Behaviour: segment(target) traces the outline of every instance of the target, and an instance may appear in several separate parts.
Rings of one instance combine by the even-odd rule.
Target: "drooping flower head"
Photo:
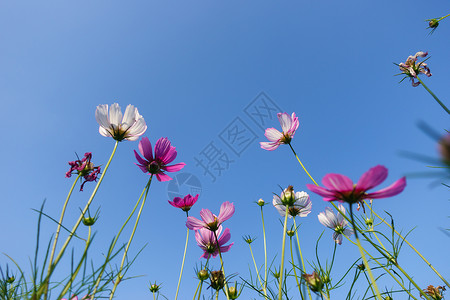
[[[191,208],[196,202],[198,198],[199,194],[198,194],[194,197],[189,194],[182,198],[180,197],[176,197],[172,200],[174,201],[167,201],[173,206],[179,208],[186,212],[190,210]]]
[[[194,230],[198,230],[201,228],[205,228],[212,231],[216,231],[222,223],[230,218],[234,213],[235,209],[233,204],[227,201],[222,204],[220,210],[219,216],[214,215],[211,211],[207,209],[201,209],[200,214],[202,220],[190,216],[187,218],[186,225],[189,229]]]
[[[70,178],[73,173],[79,175],[84,178],[84,182],[81,184],[80,191],[83,191],[84,184],[89,181],[95,181],[100,173],[100,166],[96,166],[91,162],[92,154],[91,152],[87,152],[81,160],[72,161],[68,162],[70,169],[65,175],[66,178]]]
[[[260,142],[261,148],[267,150],[272,151],[278,148],[282,144],[289,144],[294,136],[295,132],[299,128],[299,123],[298,118],[294,112],[291,117],[288,113],[278,113],[277,115],[281,125],[283,131],[281,132],[274,128],[267,128],[265,131],[265,135],[270,142]]]
[[[427,287],[428,288],[423,290],[425,294],[426,294],[434,300],[440,300],[444,298],[443,293],[446,289],[445,290],[445,286],[439,286],[435,287],[432,285],[430,285]],[[422,298],[423,298],[421,294],[420,296]]]
[[[133,141],[137,140],[146,130],[147,126],[143,117],[139,113],[137,108],[130,104],[126,108],[124,115],[123,116],[120,107],[117,103],[113,103],[109,109],[107,104],[97,106],[95,114],[96,119],[99,124],[99,133],[106,137],[111,137],[118,141],[126,140]]]
[[[351,179],[344,175],[331,173],[326,175],[322,180],[322,182],[325,187],[321,187],[311,184],[307,184],[308,189],[322,196],[324,201],[333,201],[346,202],[350,204],[357,203],[363,203],[363,199],[374,199],[391,197],[402,192],[406,185],[406,178],[404,177],[396,181],[391,185],[376,192],[368,193],[366,192],[382,183],[387,178],[388,170],[383,166],[379,165],[370,169],[362,175],[358,182],[354,185]]]
[[[347,228],[348,222],[346,221],[341,213],[334,214],[331,208],[327,207],[325,211],[318,214],[318,218],[319,222],[325,226],[329,228],[334,230],[333,236],[333,240],[340,245],[342,244],[342,234],[349,236],[355,232],[351,228]],[[343,214],[345,214],[345,209],[341,203],[338,207]]]
[[[308,194],[304,191],[298,192],[294,192],[293,188],[291,185],[282,192],[280,196],[274,195],[272,202],[274,206],[278,211],[283,218],[286,212],[286,205],[288,205],[288,216],[289,218],[297,216],[306,217],[311,211],[312,203]]]
[[[176,158],[177,154],[176,148],[172,146],[170,141],[166,138],[160,138],[156,143],[154,157],[153,154],[152,145],[147,137],[143,137],[139,143],[139,152],[143,155],[145,159],[141,158],[138,153],[134,149],[135,156],[138,162],[136,165],[145,173],[149,173],[156,176],[159,181],[168,181],[173,179],[171,177],[164,173],[164,171],[169,172],[175,172],[181,170],[185,165],[185,163],[179,163],[172,165],[167,165],[170,163]]]
[[[420,51],[414,55],[410,55],[407,59],[405,63],[401,62],[402,63],[398,64],[399,68],[402,73],[400,74],[404,74],[411,79],[412,85],[412,86],[416,87],[421,83],[419,82],[415,82],[414,80],[420,73],[424,74],[428,77],[432,76],[431,72],[427,65],[424,61],[418,62],[418,57],[426,57],[428,54],[428,52],[424,52]]]
[[[234,243],[228,245],[224,245],[231,239],[230,231],[227,227],[221,236],[222,230],[222,226],[220,226],[215,232],[217,236],[217,241],[213,231],[205,228],[201,228],[195,231],[195,238],[198,245],[204,252],[201,257],[208,259],[212,256],[215,257],[219,254],[219,248],[221,253],[228,252]]]
[[[323,288],[324,284],[319,275],[316,271],[312,271],[314,272],[311,274],[302,274],[302,278],[303,277],[310,288],[311,290],[317,293],[321,292]]]

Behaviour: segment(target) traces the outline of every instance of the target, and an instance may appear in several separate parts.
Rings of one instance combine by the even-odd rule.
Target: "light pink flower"
[[[105,104],[97,106],[95,114],[96,119],[99,124],[99,132],[102,136],[111,137],[117,141],[121,141],[124,139],[131,141],[137,140],[146,130],[147,126],[143,117],[139,113],[137,108],[130,104],[126,108],[124,115],[123,116],[120,107],[117,103],[113,103],[110,108]]]
[[[421,82],[415,82],[414,80],[420,73],[424,74],[428,77],[432,76],[431,72],[426,63],[422,62],[417,62],[419,56],[420,57],[425,57],[429,54],[426,52],[418,51],[414,56],[410,55],[407,59],[405,63],[401,62],[403,63],[398,64],[400,71],[408,77],[410,78],[414,87],[418,86]]]
[[[349,236],[354,233],[353,229],[347,228],[348,222],[346,221],[341,213],[334,214],[331,208],[327,207],[325,211],[318,214],[318,218],[319,222],[325,226],[329,228],[334,230],[333,236],[333,240],[340,245],[342,244],[342,234]],[[345,215],[345,209],[341,203],[338,207],[341,212]]]
[[[225,229],[222,235],[221,234],[222,230],[222,226],[219,226],[215,232],[217,236],[217,241],[213,231],[205,228],[201,228],[195,231],[195,238],[198,245],[204,252],[201,257],[208,259],[211,255],[215,258],[219,253],[219,248],[221,253],[229,251],[231,247],[234,243],[228,245],[224,245],[229,241],[231,237],[230,232],[228,228]]]
[[[295,132],[299,128],[299,123],[298,118],[294,112],[291,117],[288,113],[278,113],[277,115],[282,128],[283,132],[281,132],[274,128],[266,128],[265,135],[270,142],[260,142],[261,148],[271,151],[277,149],[279,145],[284,144],[290,144],[290,142],[294,136]]]
[[[398,194],[403,191],[406,185],[406,178],[404,177],[396,181],[390,186],[375,192],[367,193],[367,191],[382,183],[387,178],[388,170],[383,166],[379,165],[372,168],[363,174],[357,183],[353,184],[352,180],[345,176],[340,174],[335,174],[331,173],[326,175],[322,180],[322,182],[325,187],[321,187],[311,184],[307,184],[308,189],[322,196],[325,201],[333,201],[346,202],[351,204],[359,202],[360,204],[365,199],[374,199],[390,197]]]
[[[198,230],[201,228],[205,228],[212,231],[216,231],[222,223],[230,218],[234,214],[235,210],[233,203],[226,201],[221,206],[219,216],[213,215],[209,209],[203,209],[199,212],[202,220],[190,216],[187,218],[186,225],[189,229],[194,230]]]
[[[138,153],[134,149],[135,156],[139,164],[135,164],[145,173],[149,172],[149,173],[156,176],[159,181],[168,181],[173,179],[163,172],[175,172],[181,170],[185,165],[185,163],[178,163],[170,166],[166,164],[170,163],[176,158],[177,154],[176,148],[171,146],[170,141],[166,138],[161,138],[156,142],[155,149],[155,155],[153,156],[152,146],[148,138],[144,136],[139,143],[139,152],[143,155],[145,159],[141,158]]]
[[[167,201],[173,206],[179,208],[186,212],[190,210],[191,208],[196,202],[198,198],[199,194],[198,194],[194,197],[189,194],[182,198],[180,197],[176,197],[172,200],[174,201]]]

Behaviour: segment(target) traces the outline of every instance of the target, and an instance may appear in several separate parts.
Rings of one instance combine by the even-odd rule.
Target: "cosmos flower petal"
[[[402,192],[406,186],[406,179],[407,178],[403,177],[402,178],[398,180],[389,186],[376,192],[371,193],[367,194],[365,198],[371,199],[384,198],[394,196]]]
[[[172,178],[166,174],[161,172],[162,173],[156,173],[156,176],[158,180],[159,181],[161,182],[168,181],[172,180]]]
[[[200,215],[204,223],[211,223],[215,221],[215,217],[210,210],[206,209],[202,209],[200,212]]]
[[[117,127],[121,124],[122,118],[122,114],[120,106],[119,107],[118,103],[113,103],[115,104],[112,104],[109,110],[109,119],[110,123],[116,127]]]
[[[161,138],[156,142],[155,151],[155,158],[159,158],[160,159],[166,155],[166,154],[170,149],[171,145],[170,141],[166,138]]]
[[[287,132],[291,129],[292,121],[291,117],[289,114],[285,113],[278,113],[278,118],[283,131],[283,132]]]
[[[172,162],[176,157],[177,156],[177,152],[175,147],[171,146],[168,151],[165,155],[165,156],[161,158],[164,164],[168,164]]]
[[[383,182],[387,178],[388,174],[388,169],[382,165],[378,165],[370,169],[362,175],[358,182],[356,186],[358,190],[365,191],[371,189],[376,186],[377,186]]]
[[[280,144],[276,142],[260,142],[261,148],[269,151],[272,151],[278,148]]]
[[[342,238],[343,240],[342,234],[340,234],[336,232],[334,232],[333,235],[333,240],[340,245],[342,244]]]
[[[283,134],[281,132],[274,128],[267,128],[265,131],[265,135],[268,140],[272,142],[278,142],[283,136]]]
[[[220,212],[218,218],[219,222],[221,223],[231,218],[235,211],[235,209],[234,204],[227,201],[221,204]]]
[[[191,216],[187,217],[186,225],[189,229],[194,230],[198,230],[204,227],[204,221],[203,221]],[[197,236],[197,231],[196,234]]]
[[[351,179],[344,175],[332,173],[328,173],[330,174],[325,175],[323,179],[322,180],[323,185],[327,188],[331,190],[338,191],[349,191],[353,190],[353,183]]]
[[[334,196],[336,196],[336,193],[332,191],[330,191],[322,187],[314,185],[315,184],[306,184],[306,187],[311,191],[315,193],[320,195],[320,196],[334,199],[338,199]]]
[[[182,169],[186,164],[184,163],[178,163],[176,164],[162,167],[165,171],[170,172],[176,172]]]
[[[99,126],[99,133],[103,136],[108,137],[112,137],[112,136],[111,132],[107,129],[101,126]]]
[[[110,124],[109,120],[108,119],[108,105],[106,104],[105,104],[97,106],[95,113],[95,117],[100,126],[104,128],[109,128]]]
[[[126,108],[126,109],[121,122],[123,131],[124,130],[128,130],[135,122],[136,121],[135,118],[137,111],[137,107],[136,109],[133,105],[129,104]]]
[[[139,143],[138,147],[140,152],[148,161],[152,161],[153,159],[153,152],[151,143],[147,137],[143,137]],[[144,163],[140,162],[141,164],[145,164]],[[137,160],[139,161],[139,159]]]
[[[148,172],[147,168],[145,166],[147,165],[147,161],[140,157],[138,153],[134,150],[133,149],[135,156],[135,157],[137,160],[139,164],[135,164],[137,165],[145,168],[145,171],[143,172]]]

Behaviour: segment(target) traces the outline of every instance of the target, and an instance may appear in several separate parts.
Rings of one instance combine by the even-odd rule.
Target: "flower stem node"
[[[213,271],[210,273],[211,287],[216,290],[219,290],[223,288],[225,284],[225,280],[224,273],[220,270],[216,271]]]

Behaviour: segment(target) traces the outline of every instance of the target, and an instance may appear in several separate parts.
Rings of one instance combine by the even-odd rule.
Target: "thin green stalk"
[[[151,182],[151,177],[143,190],[139,198],[130,214],[120,229],[113,242],[111,245],[105,260],[105,262],[107,262],[112,254],[114,248],[123,230],[133,215],[138,206],[141,201],[142,198],[149,187]],[[93,291],[90,299],[93,300],[96,293],[99,285],[101,281],[103,274],[104,271],[106,267],[106,263],[103,268],[102,268],[98,277]]]
[[[374,211],[370,205],[367,205],[373,214],[383,222],[390,228],[393,229],[396,234],[414,250],[430,268],[435,272],[444,283],[448,286],[450,286],[449,282],[446,281],[443,277],[432,265],[413,245],[394,228],[387,222],[386,222],[384,218],[382,218]],[[365,200],[365,204],[367,204]]]
[[[299,292],[302,300],[304,299],[301,289],[301,286],[298,280],[298,277],[296,271],[294,259],[293,252],[292,242],[292,238],[290,235],[290,250],[292,265],[293,267],[294,275]]]
[[[261,206],[261,214],[263,230],[264,249],[264,253],[265,261],[264,265],[265,267],[264,284],[263,289],[264,294],[266,297],[267,299],[267,278],[268,274],[267,263],[267,253],[266,240],[266,236],[264,220],[263,211],[263,206]]]
[[[450,14],[447,15],[442,17],[437,20],[440,21],[450,16]]]
[[[156,292],[153,292],[153,296],[154,300],[156,300],[155,293]]]
[[[185,260],[187,250],[189,235],[189,233],[190,231],[188,227],[187,231],[185,247],[183,257],[180,273],[178,282],[177,289],[176,293],[175,300],[177,299],[180,285],[183,271]],[[188,212],[185,213],[188,215]]]
[[[199,288],[201,289],[202,284],[203,280],[200,280],[197,286],[197,288],[193,297],[193,300],[195,300],[198,290],[199,292]],[[200,294],[199,297],[200,299]]]
[[[282,253],[280,270],[279,287],[278,300],[281,300],[282,298],[282,287],[284,268],[284,263],[285,249],[285,245],[287,226],[287,220],[289,212],[289,205],[286,205],[285,217],[283,230],[282,247]]]
[[[320,186],[317,183],[309,173],[306,168],[305,168],[303,164],[296,153],[291,144],[289,142],[289,145],[294,154],[301,166],[305,172],[314,183],[315,185]]]
[[[117,278],[115,282],[109,298],[111,300],[113,297],[115,293],[116,289],[122,278],[121,272],[123,271],[123,268],[128,251],[135,234],[140,218],[143,208],[145,204],[148,193],[153,175],[154,174],[152,174],[147,185],[147,188],[138,213],[133,229],[128,242],[125,248],[120,267],[118,273]]]
[[[302,265],[303,273],[306,274],[306,271],[304,262],[300,245],[299,239],[298,232],[296,224],[295,217],[293,219],[294,223],[294,227],[296,228],[295,232],[296,236],[297,244],[301,260]],[[310,300],[312,300],[312,298],[310,290],[309,285],[307,285],[307,289],[309,297]]]
[[[261,288],[263,288],[263,286],[260,276],[258,269],[253,253],[252,248],[250,243],[248,244],[250,249],[251,254],[255,269]]]
[[[60,217],[55,235],[55,237],[50,256],[49,264],[48,269],[48,273],[46,274],[50,274],[52,270],[52,264],[54,256],[59,235],[66,209],[70,198],[75,187],[77,182],[81,175],[79,172],[71,187],[64,203]]]
[[[51,269],[46,278],[44,284],[40,287],[37,297],[39,300],[40,294],[41,296],[45,289],[45,298],[47,298],[47,294],[48,292],[47,288],[50,281],[50,278],[56,266],[61,259],[73,236],[81,223],[83,218],[90,206],[100,186],[106,173],[113,158],[117,149],[118,141],[116,141],[113,150],[100,178],[97,183],[89,199],[81,213],[80,216],[75,224],[53,263],[53,266],[51,263]]]
[[[218,298],[219,296],[219,292],[217,289],[216,294],[216,300],[220,299]]]
[[[378,287],[374,278],[371,270],[366,257],[364,253],[364,250],[360,242],[358,235],[358,231],[354,222],[354,220],[352,204],[349,204],[350,210],[351,223],[353,227],[355,235],[355,238],[357,242],[358,247],[366,269],[368,272],[370,279],[375,290],[376,296],[378,300],[383,300],[379,291]]]
[[[217,231],[213,231],[215,238],[218,251],[220,259],[221,265],[221,270],[225,279],[224,286],[225,293],[227,298],[227,300],[229,300],[228,290],[227,281],[225,275],[224,266],[222,257],[219,244],[218,239],[216,232]],[[217,296],[218,298],[218,295]]]
[[[450,111],[439,99],[423,82],[418,75],[416,78],[429,93],[438,103],[449,115],[450,113]]]

